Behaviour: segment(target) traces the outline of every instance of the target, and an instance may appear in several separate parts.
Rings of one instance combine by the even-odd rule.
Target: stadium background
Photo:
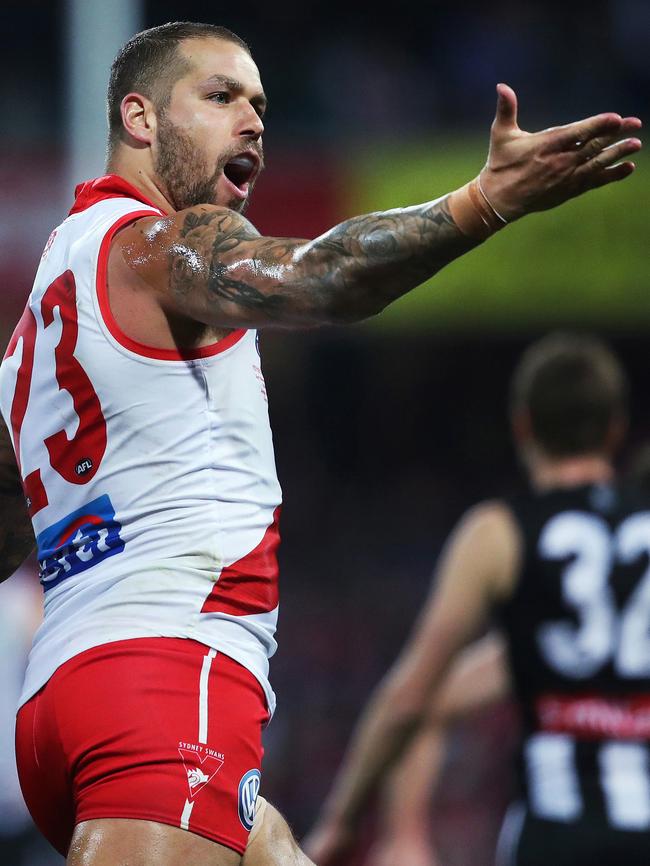
[[[523,482],[509,442],[506,415],[507,379],[525,343],[552,327],[587,327],[608,338],[621,355],[632,378],[632,434],[621,464],[650,434],[646,348],[650,318],[647,227],[650,174],[647,156],[640,155],[635,178],[552,212],[527,217],[371,322],[345,329],[263,333],[262,348],[281,480],[284,490],[280,648],[271,666],[280,707],[268,732],[264,787],[301,835],[315,817],[360,707],[398,649],[424,597],[440,544],[464,509],[480,498],[510,492]],[[225,24],[250,42],[271,104],[264,137],[268,169],[258,184],[249,216],[264,234],[312,237],[341,219],[364,211],[432,199],[474,176],[483,162],[497,81],[506,80],[519,94],[521,127],[532,130],[610,109],[647,118],[650,89],[650,6],[646,0],[575,0],[570,4],[538,0],[412,4],[382,11],[373,4],[314,3],[242,4],[221,12],[218,4],[177,0],[100,4],[90,0],[21,1],[3,4],[0,101],[3,124],[0,169],[0,340],[4,347],[21,311],[46,237],[70,205],[72,187],[92,160],[101,174],[103,153],[79,150],[86,114],[75,121],[74,87],[90,93],[92,76],[107,77],[106,63],[80,77],[75,58],[86,43],[72,29],[73,14],[84,15],[100,29],[121,12],[127,16],[116,25],[127,31],[182,18]],[[471,721],[455,735],[443,787],[433,810],[445,866],[487,866],[511,779],[502,759],[513,746],[515,723],[511,707],[500,707]],[[100,128],[105,107],[95,99],[87,111]],[[11,717],[9,691],[0,688],[2,717]],[[0,624],[9,609],[5,587],[0,590]],[[20,829],[5,821],[0,832],[7,840]],[[115,48],[108,30],[101,35],[110,58]],[[14,866],[9,854],[0,845],[0,866]]]

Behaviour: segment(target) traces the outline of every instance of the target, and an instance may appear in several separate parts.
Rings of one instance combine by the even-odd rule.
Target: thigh
[[[115,819],[92,820],[76,826],[66,866],[151,866],[152,861],[158,866],[237,866],[241,861],[241,866],[315,866],[300,849],[286,821],[274,807],[258,796],[253,828],[243,860],[234,851],[202,837],[184,832],[168,825],[151,822]]]
[[[300,849],[285,819],[271,804],[265,801],[262,797],[258,797],[254,826],[249,838],[249,842],[242,861],[242,866],[314,866],[313,862]]]
[[[208,839],[166,824],[137,820],[108,818],[91,820],[78,824],[75,829],[65,866],[149,866],[153,863],[159,866],[238,866],[242,857],[233,850]]]

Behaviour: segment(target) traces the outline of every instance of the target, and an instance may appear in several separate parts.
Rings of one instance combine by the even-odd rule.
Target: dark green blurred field
[[[650,276],[646,253],[649,239],[648,208],[650,201],[650,158],[641,153],[636,159],[637,172],[625,181],[590,193],[555,210],[527,217],[446,269],[432,281],[391,306],[369,326],[382,329],[397,327],[517,330],[564,324],[636,331],[650,326]],[[470,143],[465,139],[440,141],[435,148],[424,150],[395,145],[392,151],[383,147],[381,156],[366,152],[354,160],[355,211],[362,212],[421,202],[460,186],[478,172],[485,158],[485,142]],[[360,178],[358,164],[364,167]]]

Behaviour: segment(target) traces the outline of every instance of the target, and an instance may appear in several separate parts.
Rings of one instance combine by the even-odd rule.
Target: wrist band
[[[482,197],[489,208],[502,224],[499,229],[508,224],[508,221],[496,210],[490,201],[485,193],[481,183],[481,178],[480,173],[476,179],[478,189]]]
[[[448,198],[449,210],[454,221],[463,234],[475,239],[483,240],[504,227],[508,223],[494,208],[482,189],[479,176],[463,187],[451,193]]]

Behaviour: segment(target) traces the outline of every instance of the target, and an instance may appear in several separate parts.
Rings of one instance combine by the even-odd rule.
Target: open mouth
[[[254,154],[247,152],[238,155],[229,160],[225,165],[223,169],[224,176],[235,186],[242,191],[246,191],[248,185],[254,178],[258,172],[259,160]]]

